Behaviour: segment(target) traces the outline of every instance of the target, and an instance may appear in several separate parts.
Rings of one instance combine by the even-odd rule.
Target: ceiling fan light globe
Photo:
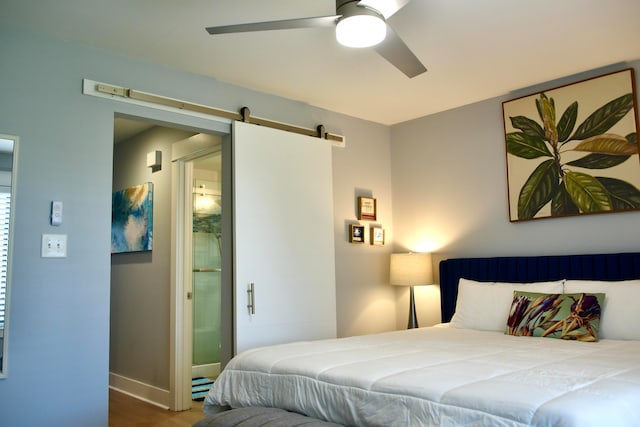
[[[336,29],[336,38],[339,43],[347,47],[360,48],[373,46],[383,41],[386,36],[386,24],[383,19],[376,16],[368,15],[357,15],[341,18],[337,24]]]

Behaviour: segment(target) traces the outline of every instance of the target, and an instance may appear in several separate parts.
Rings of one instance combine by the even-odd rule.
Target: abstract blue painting
[[[152,250],[153,214],[153,184],[149,182],[114,192],[112,198],[112,220],[111,243],[111,253],[135,252]]]

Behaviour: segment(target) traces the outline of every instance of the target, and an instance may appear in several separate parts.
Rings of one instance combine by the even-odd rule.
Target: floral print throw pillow
[[[598,341],[598,332],[602,305],[605,297],[605,293],[591,293],[549,294],[514,291],[514,296],[508,319],[505,333],[509,335],[522,336],[547,337],[592,342]]]

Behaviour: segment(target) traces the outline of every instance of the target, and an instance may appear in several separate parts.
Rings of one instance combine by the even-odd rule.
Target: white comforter
[[[490,426],[640,427],[640,341],[602,340],[595,344],[547,338],[513,337],[494,332],[485,332],[451,328],[435,327],[332,340],[295,343],[249,350],[234,358],[218,378],[204,404],[236,407],[255,406],[278,407],[346,425],[371,426]]]

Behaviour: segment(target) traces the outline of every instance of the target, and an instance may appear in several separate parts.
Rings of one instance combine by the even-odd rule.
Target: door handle
[[[250,315],[254,315],[255,313],[255,295],[254,284],[255,283],[251,282],[247,290],[248,298],[248,302],[247,306]]]

